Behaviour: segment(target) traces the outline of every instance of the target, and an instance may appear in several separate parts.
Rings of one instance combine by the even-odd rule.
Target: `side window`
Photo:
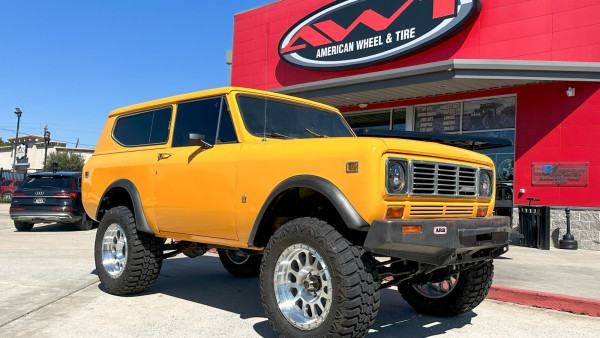
[[[113,138],[119,143],[125,146],[139,146],[155,144],[165,144],[168,140],[169,128],[172,112],[172,107],[166,107],[160,109],[119,117],[116,122],[113,132]]]
[[[210,98],[187,102],[180,103],[177,108],[177,112],[172,147],[181,147],[189,145],[189,134],[191,133],[203,135],[206,142],[211,144],[236,142],[237,140],[229,112],[227,110],[227,104],[224,97],[218,97]],[[220,131],[217,139],[217,132],[220,116],[222,116]]]

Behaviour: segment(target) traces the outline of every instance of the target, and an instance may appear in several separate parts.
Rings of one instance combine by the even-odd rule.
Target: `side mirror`
[[[193,133],[189,133],[188,145],[193,146],[200,146],[202,150],[203,149],[209,149],[215,147],[205,141],[205,135],[201,134]]]

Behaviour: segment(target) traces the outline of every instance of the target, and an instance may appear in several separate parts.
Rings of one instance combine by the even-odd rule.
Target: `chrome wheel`
[[[107,229],[103,237],[101,253],[102,257],[102,263],[105,270],[111,278],[116,279],[122,274],[127,262],[127,256],[128,252],[127,247],[127,240],[122,227],[116,223],[112,223]]]
[[[236,251],[229,251],[229,249],[226,253],[228,258],[230,259],[232,263],[239,265],[243,265],[245,263],[250,259],[250,255],[247,255],[243,253]]]
[[[422,284],[414,284],[413,287],[418,293],[426,297],[435,299],[442,298],[446,296],[453,291],[458,281],[459,273],[446,278],[442,281],[434,283],[429,282]]]
[[[280,310],[287,321],[295,327],[301,330],[310,330],[317,327],[327,319],[331,306],[333,292],[329,270],[322,256],[311,246],[304,244],[295,244],[290,246],[282,252],[277,261],[274,276],[274,288],[276,300]]]

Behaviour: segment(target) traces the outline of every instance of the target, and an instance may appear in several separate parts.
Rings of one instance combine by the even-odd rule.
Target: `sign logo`
[[[334,70],[360,67],[384,62],[423,48],[432,44],[464,27],[479,12],[481,0],[340,0],[312,13],[294,25],[282,38],[279,45],[279,56],[287,62],[298,67],[317,70]]]
[[[447,227],[443,226],[436,226],[438,227],[434,227],[434,234],[437,235],[443,235],[447,234]]]
[[[589,162],[565,162],[561,163],[532,163],[532,186],[551,186],[555,187],[559,186],[574,187],[586,187],[589,182]]]
[[[18,159],[22,159],[26,157],[27,153],[27,147],[25,144],[21,143],[22,144],[17,145],[16,152],[16,158]]]

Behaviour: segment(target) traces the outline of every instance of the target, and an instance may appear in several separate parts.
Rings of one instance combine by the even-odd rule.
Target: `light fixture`
[[[359,108],[363,109],[368,107],[368,104],[364,103],[361,103],[357,106],[359,106]]]
[[[566,95],[569,97],[574,97],[575,95],[575,88],[573,87],[568,87],[568,89],[566,91]]]

